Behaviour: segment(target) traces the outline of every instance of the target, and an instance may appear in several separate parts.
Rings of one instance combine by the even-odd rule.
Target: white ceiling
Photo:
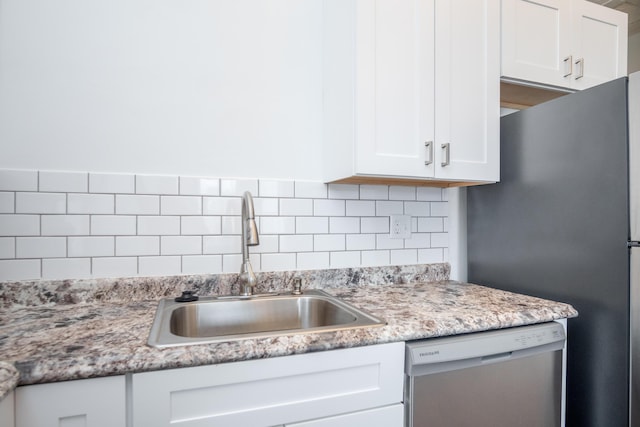
[[[629,18],[629,25],[628,30],[629,36],[640,32],[640,0],[591,0],[589,1],[619,10],[628,14]]]

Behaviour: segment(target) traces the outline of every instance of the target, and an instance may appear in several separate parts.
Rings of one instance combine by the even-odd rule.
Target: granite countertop
[[[325,333],[293,335],[160,349],[151,347],[146,344],[159,298],[123,301],[89,298],[80,302],[33,305],[7,304],[0,311],[0,319],[4,319],[0,339],[0,363],[0,398],[16,386],[228,362],[383,343],[428,338],[531,324],[576,316],[577,312],[569,305],[450,280],[420,281],[410,283],[368,284],[366,279],[354,282],[351,275],[347,286],[328,287],[317,286],[353,305],[385,320],[386,326]],[[431,279],[442,274],[418,275],[419,279]]]

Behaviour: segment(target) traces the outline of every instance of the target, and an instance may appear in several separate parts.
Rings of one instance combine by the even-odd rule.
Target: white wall
[[[174,1],[170,0],[2,0],[0,18],[0,168],[42,170],[58,170],[320,180],[322,86],[321,81],[321,0],[235,0],[231,1],[205,0]]]
[[[629,36],[628,45],[628,73],[630,74],[636,71],[640,71],[640,33],[637,33],[630,37]]]

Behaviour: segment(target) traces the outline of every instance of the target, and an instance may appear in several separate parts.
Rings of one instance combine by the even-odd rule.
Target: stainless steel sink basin
[[[171,299],[164,299],[160,301],[147,344],[158,347],[199,344],[290,334],[322,332],[385,325],[383,321],[336,298],[322,291],[305,291],[302,295],[280,294],[245,297],[206,297],[194,302],[179,303]]]

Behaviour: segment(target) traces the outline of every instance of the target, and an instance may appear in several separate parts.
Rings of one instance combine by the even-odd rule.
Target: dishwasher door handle
[[[507,360],[512,358],[513,352],[504,352],[506,353],[502,353],[484,356],[480,359],[482,364],[498,362]]]

